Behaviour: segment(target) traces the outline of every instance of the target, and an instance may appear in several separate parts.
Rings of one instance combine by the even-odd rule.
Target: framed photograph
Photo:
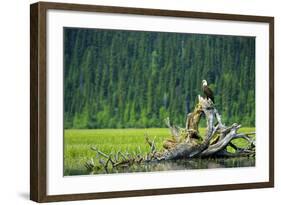
[[[40,2],[30,5],[30,61],[31,65],[30,110],[31,129],[30,140],[30,199],[39,202],[44,202],[138,196],[274,187],[274,17],[210,13],[134,8]]]

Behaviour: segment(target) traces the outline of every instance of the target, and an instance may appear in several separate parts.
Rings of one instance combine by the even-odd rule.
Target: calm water
[[[127,167],[120,167],[117,169],[108,170],[107,174],[112,173],[119,173],[142,172],[165,171],[175,170],[179,170],[202,169],[222,168],[243,167],[250,167],[255,166],[255,158],[251,157],[252,158],[245,157],[242,157],[238,158],[230,158],[224,159],[226,158],[212,159],[196,159],[169,161],[158,162],[154,162],[138,164]],[[101,171],[97,173],[91,173],[94,174],[106,174],[106,172],[105,171]]]

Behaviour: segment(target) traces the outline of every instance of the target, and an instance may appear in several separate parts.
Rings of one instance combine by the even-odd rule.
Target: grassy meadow
[[[100,150],[107,154],[111,153],[115,153],[118,151],[127,152],[133,155],[135,152],[139,153],[139,149],[143,154],[149,151],[149,146],[146,144],[144,135],[147,134],[152,140],[155,136],[155,139],[157,150],[161,150],[163,141],[170,136],[169,129],[165,128],[149,128],[145,129],[66,129],[64,132],[64,176],[73,175],[84,175],[88,173],[84,165],[87,160],[91,159],[96,160],[96,153],[90,147],[95,146]],[[241,128],[239,132],[251,132],[255,130],[254,126],[247,128]],[[235,144],[245,146],[246,144],[244,140],[239,139],[234,141]],[[200,133],[204,133],[204,129],[200,129]]]

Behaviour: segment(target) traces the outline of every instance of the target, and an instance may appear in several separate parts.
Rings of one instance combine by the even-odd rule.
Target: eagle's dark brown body
[[[203,92],[205,96],[207,99],[211,99],[213,103],[215,103],[214,98],[213,92],[207,85],[203,85]]]

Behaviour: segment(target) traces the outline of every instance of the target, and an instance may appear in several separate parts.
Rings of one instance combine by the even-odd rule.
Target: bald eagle
[[[204,94],[207,99],[211,99],[212,102],[215,103],[214,100],[214,98],[213,91],[209,88],[206,80],[203,80],[202,83],[202,89]]]

